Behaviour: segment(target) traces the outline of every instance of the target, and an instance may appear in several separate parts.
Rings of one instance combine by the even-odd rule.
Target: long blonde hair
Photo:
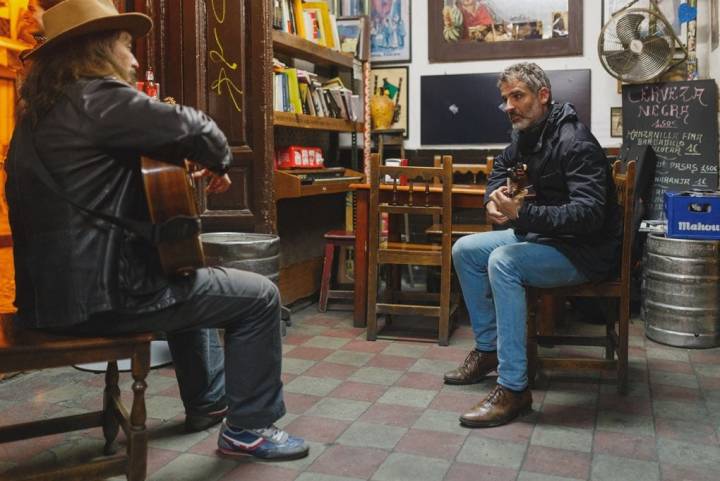
[[[120,36],[120,30],[87,35],[62,42],[47,51],[40,51],[33,59],[20,90],[20,113],[22,117],[29,115],[35,125],[50,110],[58,100],[66,86],[84,77],[97,78],[112,76],[132,84],[131,72],[125,71],[117,62],[113,49]]]

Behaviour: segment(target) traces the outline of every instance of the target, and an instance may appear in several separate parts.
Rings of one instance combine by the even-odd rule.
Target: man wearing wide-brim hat
[[[64,0],[44,13],[45,42],[24,55],[33,61],[20,93],[21,117],[13,136],[8,157],[7,194],[15,249],[17,322],[24,326],[77,334],[112,334],[153,331],[166,332],[186,413],[186,431],[200,431],[223,421],[218,443],[221,453],[283,460],[307,456],[307,443],[273,426],[285,413],[281,380],[280,305],[277,287],[260,275],[231,269],[203,267],[186,276],[167,276],[162,271],[152,232],[160,232],[150,224],[140,168],[141,155],[182,166],[185,158],[203,166],[210,192],[225,192],[231,183],[226,173],[233,159],[225,136],[211,119],[193,108],[161,103],[132,88],[137,63],[131,49],[133,39],[146,35],[152,26],[151,18],[139,13],[119,14],[110,0]],[[225,328],[224,357],[215,328]]]

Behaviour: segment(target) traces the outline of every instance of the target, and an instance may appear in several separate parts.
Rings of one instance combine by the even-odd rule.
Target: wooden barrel
[[[647,337],[660,343],[681,347],[700,348],[720,346],[720,242],[716,241],[678,239],[667,238],[661,235],[651,234],[647,239],[643,268],[641,314],[645,324]]]
[[[277,284],[279,279],[279,254],[280,240],[278,235],[249,233],[225,232],[201,233],[201,240],[207,266],[219,266],[236,268],[261,274]]]

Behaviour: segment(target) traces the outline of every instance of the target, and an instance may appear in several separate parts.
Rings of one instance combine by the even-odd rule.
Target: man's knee
[[[279,289],[275,283],[266,278],[264,278],[263,292],[268,306],[268,308],[279,309],[281,302],[280,293]]]
[[[517,268],[513,251],[512,246],[502,246],[493,250],[488,259],[488,273],[491,278],[496,278],[499,276],[506,276],[511,275],[517,272]]]
[[[468,239],[469,236],[459,238],[452,247],[452,258],[455,264],[457,265],[465,262],[465,255],[468,251],[469,246]]]

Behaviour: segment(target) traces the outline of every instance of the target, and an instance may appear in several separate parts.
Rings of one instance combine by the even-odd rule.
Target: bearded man
[[[461,424],[470,427],[489,427],[504,424],[531,410],[532,396],[528,386],[526,342],[526,287],[556,287],[603,280],[614,272],[618,265],[622,234],[621,217],[609,162],[596,139],[582,123],[571,105],[553,103],[550,83],[544,71],[535,63],[518,63],[507,68],[500,76],[498,85],[503,101],[500,107],[509,117],[513,130],[511,144],[496,158],[486,191],[486,213],[490,222],[506,228],[460,238],[453,247],[452,256],[474,332],[475,346],[461,366],[445,374],[444,381],[449,384],[471,384],[481,382],[491,371],[498,371],[497,383],[488,395],[460,418]],[[525,201],[522,195],[513,196],[506,182],[511,173],[525,168],[535,194],[533,200]]]

